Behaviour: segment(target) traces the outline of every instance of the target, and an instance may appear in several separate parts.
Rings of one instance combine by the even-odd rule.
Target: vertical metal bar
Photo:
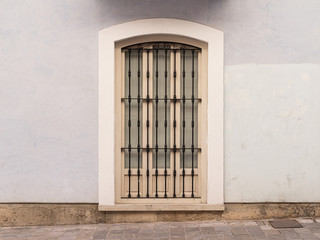
[[[182,173],[183,179],[183,192],[182,197],[185,197],[185,97],[186,99],[185,92],[185,58],[185,50],[183,50],[183,84],[183,98],[182,96],[183,102],[183,136],[183,144],[182,148],[183,160],[183,169]]]
[[[149,90],[149,80],[150,76],[149,67],[149,50],[147,50],[147,120],[146,124],[147,130],[147,144],[146,148],[147,152],[147,170],[146,174],[147,178],[147,190],[146,197],[149,198],[149,103],[150,99]]]
[[[165,154],[165,169],[164,173],[165,179],[165,191],[164,196],[166,199],[167,195],[167,97],[168,99],[167,92],[167,48],[165,51],[165,94],[164,98],[165,104],[165,119],[164,123],[165,131],[165,144],[164,148]]]
[[[155,122],[156,132],[156,137],[155,135],[156,141],[155,147],[156,155],[156,169],[155,173],[156,177],[156,192],[155,197],[158,197],[158,48],[156,51],[156,94],[155,98],[156,104],[156,118]]]
[[[138,185],[137,196],[139,199],[140,195],[140,51],[142,50],[138,49],[138,69],[137,73],[138,81],[138,94],[137,98],[138,108],[138,114],[137,127],[138,135],[137,133],[138,141],[137,146],[138,164],[137,177]]]
[[[194,58],[194,50],[192,50],[192,120],[191,124],[192,130],[192,144],[191,148],[192,152],[192,170],[191,174],[192,176],[192,190],[191,197],[194,197],[194,97],[195,99],[194,92]]]
[[[129,87],[128,96],[129,114],[128,126],[129,138],[128,150],[129,152],[129,164],[128,177],[129,181],[128,188],[128,198],[131,198],[131,50],[129,50],[128,55],[129,55],[128,78],[128,82]]]
[[[173,74],[174,80],[174,96],[173,94],[174,102],[174,118],[173,123],[174,141],[173,146],[174,164],[174,169],[173,176],[174,174],[173,191],[173,196],[175,199],[176,195],[176,100],[177,96],[176,95],[176,50],[174,50],[174,70]]]

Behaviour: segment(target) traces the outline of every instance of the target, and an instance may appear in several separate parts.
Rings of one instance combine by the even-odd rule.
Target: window
[[[148,210],[152,211],[163,210],[169,211],[190,210],[223,210],[223,77],[223,32],[204,25],[176,19],[144,19],[116,25],[99,31],[99,210],[106,211],[127,211]],[[136,67],[140,58],[141,76],[146,68],[146,63],[149,62],[150,74],[149,81],[150,100],[147,108],[146,98],[146,77],[139,88],[132,86],[132,92],[140,89],[141,95],[138,115],[137,99],[131,99],[132,115],[131,123],[132,129],[132,141],[137,141],[138,129],[136,124],[134,131],[132,121],[136,121],[139,115],[140,121],[139,138],[142,142],[140,146],[146,148],[146,126],[141,123],[146,121],[146,113],[149,108],[149,134],[150,148],[153,148],[155,133],[154,115],[156,111],[155,99],[151,99],[155,86],[153,77],[155,65],[155,42],[166,43],[170,45],[170,53],[167,60],[167,73],[171,80],[174,71],[172,51],[176,48],[176,91],[181,93],[181,71],[182,63],[181,48],[188,46],[194,48],[196,56],[194,60],[198,79],[198,102],[195,101],[194,112],[198,114],[194,122],[194,147],[199,148],[194,159],[194,173],[199,178],[193,188],[186,185],[191,176],[190,157],[185,158],[185,178],[188,174],[189,179],[185,183],[185,197],[182,197],[181,182],[181,149],[176,151],[176,165],[173,162],[173,136],[174,104],[168,96],[167,105],[167,145],[171,146],[166,155],[158,149],[158,181],[164,183],[165,162],[167,166],[167,185],[158,185],[158,197],[155,197],[156,192],[154,184],[155,170],[155,149],[149,152],[149,186],[146,190],[146,149],[141,149],[140,161],[137,160],[137,149],[133,150],[132,161],[132,176],[130,189],[131,195],[129,199],[128,182],[128,161],[129,157],[124,148],[128,147],[125,122],[129,120],[129,107],[126,99],[126,71],[128,71],[128,47],[144,43],[153,43],[148,47],[144,45],[145,50],[141,51],[139,58],[136,50],[132,49],[132,67]],[[160,96],[164,93],[159,91],[158,108],[158,132],[158,148],[165,143],[164,131],[165,109],[164,100],[160,100]],[[181,133],[182,117],[181,100],[176,100],[176,144],[181,143],[182,138]],[[158,52],[159,74],[164,72],[165,62],[165,52]],[[140,197],[137,197],[137,183],[138,161],[140,170]],[[172,99],[174,89],[170,80],[167,90]],[[186,68],[190,68],[190,57],[192,52],[186,53]],[[173,185],[173,167],[176,166],[176,189]],[[186,123],[191,120],[187,117],[189,113],[186,100]],[[149,198],[146,197],[147,189],[149,189]],[[149,61],[146,55],[149,47]],[[185,89],[193,91],[189,86]],[[192,198],[192,188],[195,194]],[[168,162],[163,160],[166,156]],[[132,142],[132,146],[138,143]],[[190,145],[189,141],[184,145]],[[176,197],[172,197],[175,191]],[[162,85],[161,91],[165,89]]]
[[[207,101],[206,91],[207,81],[201,71],[207,68],[206,54],[207,50],[206,44],[202,42],[180,37],[176,37],[180,42],[173,41],[171,36],[160,35],[122,41],[116,44],[116,66],[120,65],[116,75],[116,88],[120,90],[116,96],[116,108],[122,109],[116,117],[116,129],[121,133],[116,141],[116,181],[117,203],[148,203],[166,201],[185,203],[205,203],[206,187],[206,146],[201,146],[201,142],[206,139],[207,125],[205,118],[205,112]]]

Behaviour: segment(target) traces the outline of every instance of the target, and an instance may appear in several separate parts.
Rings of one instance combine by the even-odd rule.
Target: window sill
[[[226,210],[224,204],[170,204],[172,205],[164,204],[118,204],[114,205],[99,205],[98,210],[101,211],[115,212],[124,211],[165,211],[163,212],[172,211],[222,211]]]

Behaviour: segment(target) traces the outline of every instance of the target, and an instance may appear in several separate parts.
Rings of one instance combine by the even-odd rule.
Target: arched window
[[[188,205],[210,210],[213,205],[221,210],[222,202],[211,202],[208,198],[208,185],[220,183],[223,190],[223,182],[220,178],[223,174],[213,177],[214,181],[210,182],[212,175],[208,158],[208,147],[210,131],[208,121],[208,99],[208,58],[208,42],[185,36],[164,33],[158,34],[137,35],[113,41],[114,55],[114,116],[110,111],[108,117],[114,119],[113,154],[107,154],[108,142],[99,139],[99,192],[100,200],[106,198],[100,194],[112,194],[114,188],[113,204],[106,204],[100,201],[100,209],[109,211],[131,203],[134,209],[139,204],[152,204],[151,210],[160,210],[164,208],[168,210],[178,210]],[[106,165],[113,166],[114,179],[112,188],[102,189],[107,173],[103,170]],[[99,117],[99,133],[104,136],[100,128],[102,124],[109,124]],[[100,110],[105,98],[100,96]],[[104,67],[100,60],[100,74]],[[218,169],[223,170],[222,166],[217,165]],[[216,189],[216,195],[222,194]],[[103,77],[100,75],[100,84]],[[109,162],[113,161],[114,165]]]

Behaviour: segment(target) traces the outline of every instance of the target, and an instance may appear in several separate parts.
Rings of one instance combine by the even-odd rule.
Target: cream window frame
[[[204,25],[186,21],[173,19],[146,19],[126,23],[114,26],[100,31],[99,34],[99,210],[106,211],[118,211],[149,210],[153,211],[158,210],[224,210],[223,171],[223,32]],[[115,161],[117,152],[116,145],[116,140],[121,138],[121,131],[115,131],[115,117],[121,109],[117,108],[117,102],[115,98],[116,85],[117,81],[116,76],[117,71],[116,66],[116,55],[115,44],[132,38],[139,43],[144,35],[152,36],[158,34],[172,38],[178,38],[177,42],[181,42],[181,37],[185,37],[189,39],[195,39],[206,43],[208,47],[208,68],[205,72],[208,76],[208,102],[206,116],[203,120],[208,123],[207,133],[207,138],[201,147],[207,147],[207,160],[206,177],[207,187],[203,190],[205,197],[200,203],[180,204],[181,203],[165,204],[158,203],[152,204],[147,203],[139,204],[125,204],[118,201],[115,185],[117,174],[116,175]]]
[[[120,120],[115,122],[115,129],[121,130],[121,137],[115,138],[115,200],[116,204],[176,204],[205,204],[207,199],[206,195],[207,183],[207,145],[205,144],[207,137],[207,123],[206,119],[207,99],[207,75],[208,67],[207,63],[208,55],[208,51],[207,43],[185,37],[169,35],[150,35],[132,38],[115,43],[115,102],[116,114],[115,118]],[[124,144],[124,105],[121,105],[121,97],[124,97],[124,54],[121,49],[128,46],[148,42],[157,42],[155,41],[166,42],[175,42],[194,46],[202,49],[198,54],[198,65],[199,71],[198,82],[199,86],[198,97],[202,99],[198,106],[199,111],[198,118],[198,123],[199,127],[198,134],[199,138],[198,143],[201,150],[198,154],[199,160],[198,168],[195,170],[197,179],[195,189],[198,189],[197,194],[197,198],[183,198],[179,197],[175,198],[121,198],[124,194],[123,192],[125,187],[124,180],[125,171],[123,166],[124,160],[124,153],[120,151]],[[181,170],[179,166],[180,158],[179,156],[176,164],[177,170],[177,188],[182,186],[180,182]],[[149,188],[152,193],[152,177],[155,171],[152,167],[152,158],[150,158],[150,178],[151,183]],[[143,66],[141,81],[143,85],[146,85],[145,73],[146,71],[146,66]],[[180,114],[177,110],[177,129],[180,130]],[[177,84],[180,84],[180,69],[178,66],[177,79]],[[181,97],[179,85],[177,85],[177,98]],[[177,65],[180,65],[180,53],[177,53]],[[168,82],[173,83],[173,71],[171,71],[171,75]],[[180,131],[177,135],[178,148],[180,146],[179,139]],[[191,176],[191,169],[186,169],[187,175]],[[169,175],[172,176],[173,167],[169,168]],[[145,86],[141,97],[146,97]],[[170,157],[171,166],[173,166],[173,156]],[[144,172],[141,177],[142,183],[145,179]],[[145,192],[144,188],[145,184],[141,183],[141,189]],[[150,68],[152,68],[152,61],[150,56]],[[152,90],[152,70],[151,72],[151,88]],[[180,103],[177,103],[177,109],[180,109]],[[173,107],[171,107],[171,113],[173,116]],[[147,163],[144,159],[142,165]],[[146,169],[146,165],[140,169]],[[165,170],[157,170],[161,173]],[[173,96],[171,92],[168,97]],[[152,114],[150,111],[150,118],[152,118]],[[144,109],[143,114],[147,113]],[[152,138],[152,132],[149,137]],[[169,182],[172,183],[169,176]],[[146,60],[142,63],[146,64]],[[171,53],[171,58],[174,56]],[[170,64],[173,64],[172,59]],[[170,90],[173,91],[173,86]],[[171,133],[170,137],[174,136]]]

